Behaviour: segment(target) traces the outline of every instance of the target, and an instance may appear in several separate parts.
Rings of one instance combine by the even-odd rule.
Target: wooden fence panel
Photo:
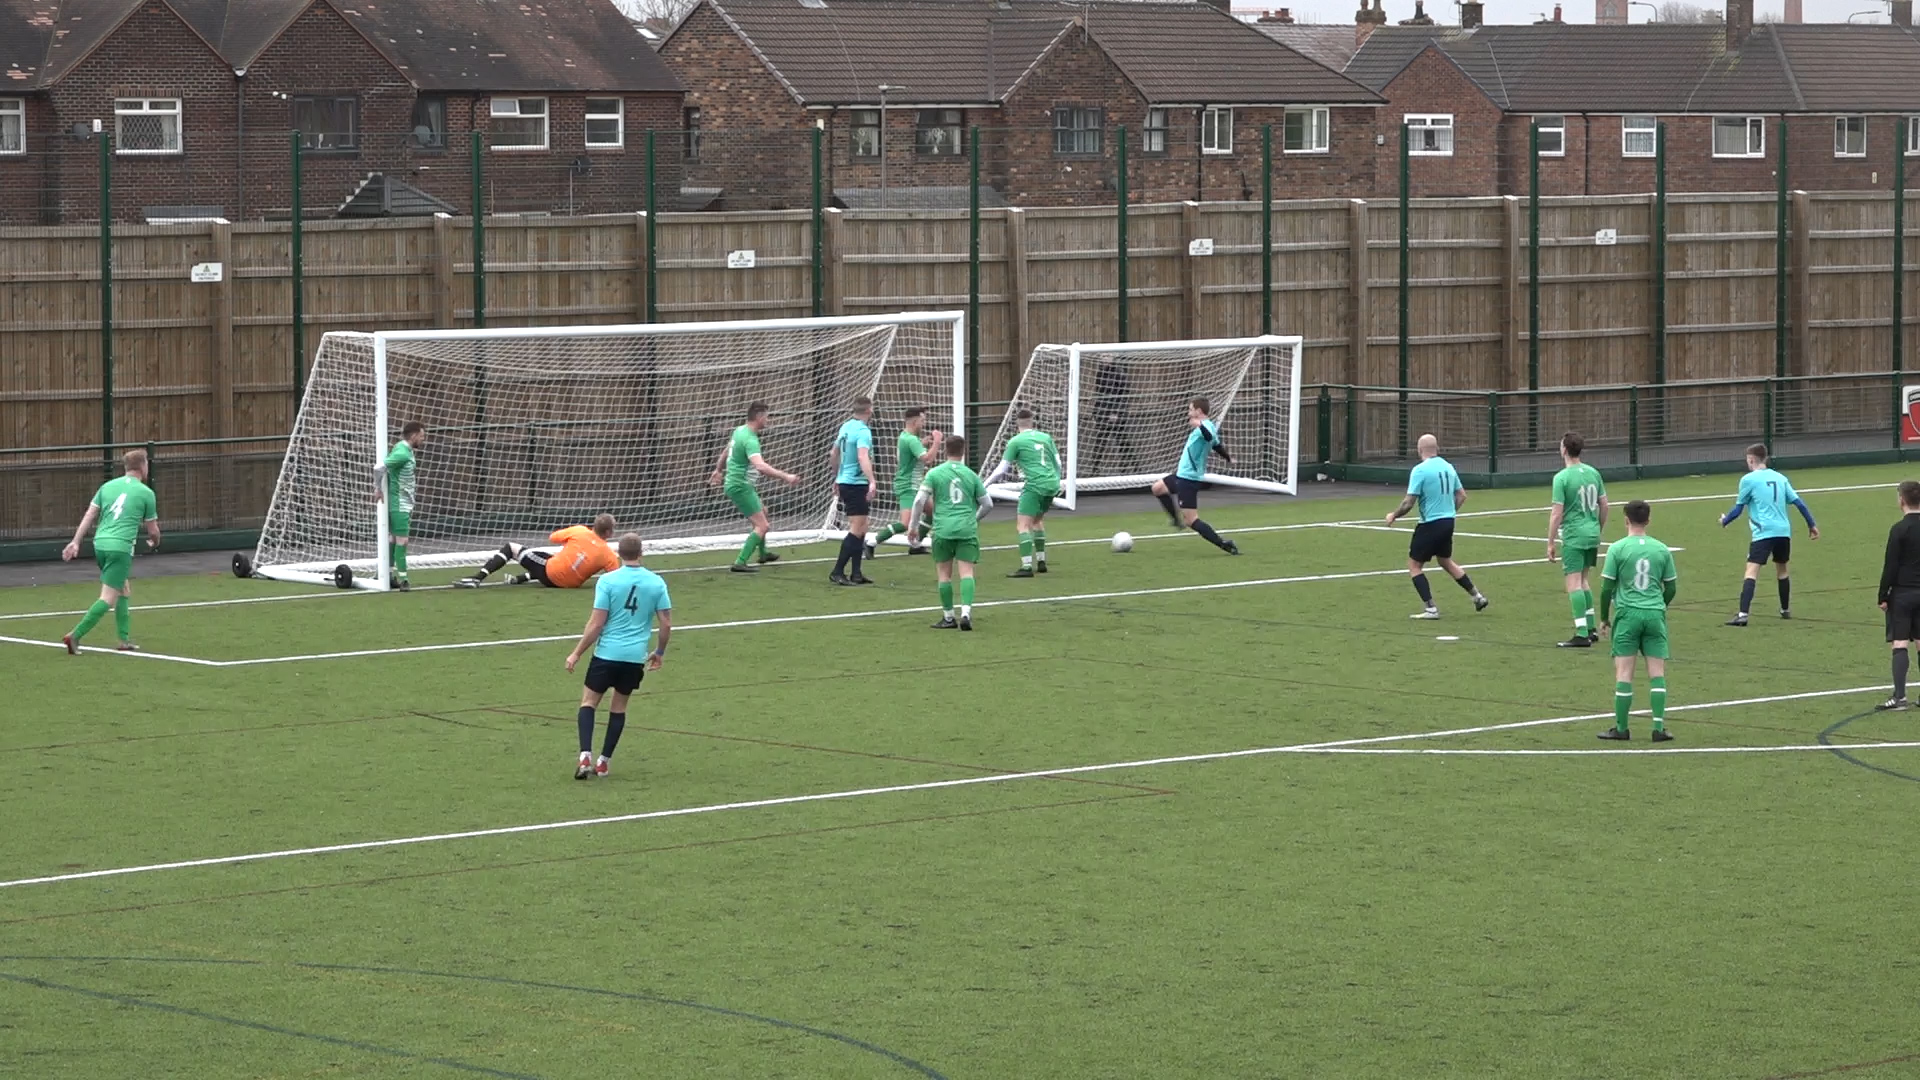
[[[1540,386],[1562,386],[1643,382],[1652,378],[1652,209],[1644,196],[1542,199],[1540,218]],[[1611,230],[1603,244],[1601,230]],[[1524,271],[1515,278],[1524,285]]]
[[[659,310],[663,321],[696,321],[796,317],[811,314],[811,213],[806,210],[715,214],[661,214],[656,252]],[[750,269],[728,269],[729,253],[753,250],[754,266]]]
[[[1796,266],[1796,278],[1805,282],[1807,293],[1804,304],[1806,354],[1793,368],[1830,373],[1889,370],[1893,365],[1890,328],[1892,301],[1892,200],[1878,195],[1820,194],[1801,201],[1809,211],[1804,233],[1808,264],[1803,276]]]
[[[1775,291],[1775,197],[1764,194],[1669,196],[1668,317],[1668,378],[1673,381],[1773,374]]]

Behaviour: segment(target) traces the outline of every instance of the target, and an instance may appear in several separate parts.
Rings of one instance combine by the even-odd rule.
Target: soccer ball
[[[1130,552],[1133,546],[1133,539],[1130,533],[1122,531],[1115,534],[1111,542],[1112,550],[1116,553],[1123,553]]]

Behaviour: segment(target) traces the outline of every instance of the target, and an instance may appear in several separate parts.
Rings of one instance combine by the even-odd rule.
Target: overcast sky
[[[1804,17],[1807,22],[1844,22],[1856,12],[1871,11],[1872,15],[1862,14],[1854,22],[1887,22],[1886,5],[1882,0],[1803,0]],[[1358,0],[1294,0],[1284,5],[1292,9],[1296,21],[1352,24]],[[1507,24],[1531,23],[1552,9],[1552,0],[1486,0],[1485,22]],[[1593,23],[1595,0],[1573,0],[1563,3],[1563,17],[1567,22]],[[1428,13],[1439,22],[1454,24],[1459,21],[1455,0],[1428,0]],[[1414,0],[1384,0],[1390,24],[1413,16]],[[1282,7],[1283,2],[1234,0],[1235,13],[1250,13]],[[1756,0],[1759,17],[1779,17],[1782,11],[1782,0]],[[1629,6],[1633,23],[1646,21],[1651,11],[1645,6]],[[1724,7],[1724,2],[1715,4],[1701,0],[1700,6]]]

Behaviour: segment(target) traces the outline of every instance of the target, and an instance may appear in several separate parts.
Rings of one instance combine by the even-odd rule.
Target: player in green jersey
[[[1034,414],[1030,409],[1022,408],[1016,412],[1017,433],[1007,443],[1002,461],[985,482],[992,485],[1018,467],[1024,482],[1017,509],[1017,522],[1021,567],[1008,576],[1018,578],[1031,578],[1037,573],[1046,573],[1044,517],[1061,488],[1059,457],[1053,437],[1035,427]]]
[[[980,477],[965,462],[967,439],[958,434],[946,436],[944,447],[947,460],[929,471],[923,481],[914,504],[914,524],[926,515],[932,518],[931,550],[936,566],[943,617],[933,628],[972,631],[971,611],[975,593],[974,569],[980,555],[977,521],[992,509],[992,502]],[[954,601],[954,578],[959,575],[959,605],[957,619]]]
[[[1564,648],[1588,648],[1600,640],[1594,618],[1594,600],[1588,572],[1597,565],[1600,537],[1608,516],[1609,506],[1602,477],[1597,470],[1581,461],[1585,439],[1570,431],[1562,436],[1560,451],[1565,466],[1554,477],[1547,557],[1550,563],[1559,558],[1572,613],[1575,634],[1558,645]]]
[[[770,423],[770,407],[764,402],[753,402],[748,407],[746,422],[734,430],[709,479],[710,485],[723,486],[725,495],[749,521],[751,530],[730,570],[737,573],[752,573],[757,569],[748,562],[757,550],[759,563],[772,563],[780,557],[767,548],[766,539],[770,527],[768,518],[754,485],[756,475],[762,474],[776,478],[788,485],[799,484],[801,476],[778,469],[766,462],[761,454],[760,435]]]
[[[403,427],[401,440],[395,443],[387,456],[376,470],[376,501],[385,504],[390,540],[391,587],[398,591],[408,591],[407,554],[410,537],[410,521],[416,493],[416,465],[414,453],[426,440],[425,426],[417,420],[407,422]]]
[[[942,434],[938,429],[932,430],[923,441],[922,436],[926,422],[926,408],[915,406],[907,409],[903,415],[903,428],[896,442],[896,463],[893,486],[899,519],[872,535],[867,546],[867,558],[873,557],[878,546],[895,536],[908,532],[908,524],[912,517],[912,508],[925,473],[941,452]],[[909,554],[927,554],[927,549],[917,543],[925,535],[908,535]]]
[[[62,638],[68,653],[78,655],[80,641],[110,610],[114,611],[120,651],[130,651],[136,648],[130,638],[129,579],[136,542],[144,526],[150,550],[157,549],[161,540],[154,494],[145,482],[150,469],[146,451],[135,449],[124,454],[124,475],[100,486],[69,544],[62,551],[63,560],[70,561],[77,557],[82,539],[94,528],[95,557],[101,574],[101,593],[76,627]]]
[[[1627,536],[1609,546],[1604,566],[1599,611],[1601,634],[1608,634],[1610,621],[1616,681],[1614,703],[1615,725],[1597,736],[1604,740],[1629,740],[1628,719],[1632,705],[1636,656],[1645,655],[1649,677],[1653,742],[1672,741],[1664,723],[1667,700],[1665,669],[1669,651],[1666,612],[1677,593],[1677,569],[1668,546],[1646,534],[1651,511],[1647,502],[1635,500],[1626,505]],[[1611,615],[1616,596],[1620,607],[1616,622]]]

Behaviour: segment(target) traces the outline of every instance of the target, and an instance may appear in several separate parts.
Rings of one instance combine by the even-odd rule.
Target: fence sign
[[[727,268],[732,269],[753,269],[756,264],[756,252],[752,249],[730,251],[727,258]]]
[[[1907,384],[1902,386],[1902,398],[1903,406],[1901,422],[1901,443],[1920,443],[1920,385]]]
[[[219,262],[197,263],[191,268],[189,280],[193,283],[220,283],[223,279],[223,264]]]
[[[1612,228],[1606,228],[1596,231],[1593,242],[1598,246],[1612,246],[1617,244],[1617,230]]]
[[[1214,243],[1212,238],[1195,238],[1190,241],[1188,248],[1188,256],[1210,256],[1214,254]]]

